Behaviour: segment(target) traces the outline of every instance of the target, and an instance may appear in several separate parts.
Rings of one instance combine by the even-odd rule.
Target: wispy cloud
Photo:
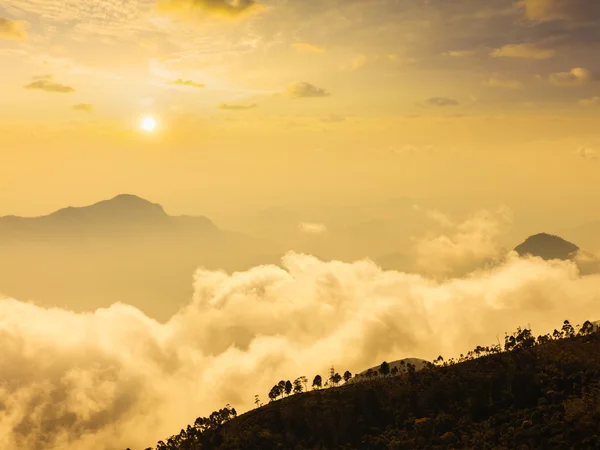
[[[17,40],[25,40],[28,36],[28,30],[29,24],[27,21],[19,20],[12,20],[0,17],[0,39]]]
[[[503,57],[508,58],[530,59],[535,60],[543,60],[553,58],[556,54],[555,49],[543,48],[533,44],[523,43],[525,44],[510,44],[496,49],[491,52],[491,56],[499,58]]]
[[[549,82],[554,85],[559,86],[576,86],[589,83],[589,82],[596,81],[600,78],[589,70],[582,68],[574,68],[567,72],[554,73],[549,76]]]
[[[52,81],[53,77],[50,75],[44,75],[46,76],[38,77],[34,78],[34,81],[24,86],[25,89],[32,90],[39,90],[47,92],[56,93],[72,93],[76,91],[73,87],[65,85]]]
[[[303,53],[311,53],[322,54],[326,52],[326,50],[322,47],[313,44],[302,42],[298,42],[300,43],[295,43],[291,44],[291,47],[295,49],[297,51]]]
[[[206,84],[199,83],[189,80],[178,79],[170,82],[166,82],[171,85],[177,85],[186,87],[199,88],[204,88]]]
[[[239,111],[248,110],[256,108],[259,105],[255,104],[235,104],[219,103],[218,108],[222,110]]]
[[[189,16],[195,14],[219,16],[234,18],[238,18],[265,8],[265,6],[253,0],[159,0],[158,5],[159,11],[166,12],[176,12],[181,13],[182,17]]]
[[[307,234],[322,234],[327,232],[327,228],[326,225],[319,223],[311,223],[303,222],[298,225],[298,226],[301,232]]]
[[[287,94],[293,98],[319,98],[328,97],[331,95],[329,92],[322,88],[317,87],[307,82],[299,82],[291,84],[287,88]]]
[[[600,96],[595,96],[590,98],[582,99],[579,102],[580,106],[585,106],[583,107],[600,105]]]
[[[472,50],[455,50],[453,51],[449,51],[444,53],[445,56],[456,57],[461,58],[459,57],[464,57],[471,56],[476,53]]]
[[[76,104],[72,106],[72,110],[73,109],[77,111],[89,113],[93,111],[94,110],[94,106],[92,104],[84,103],[79,103],[81,104]]]
[[[431,97],[426,99],[425,99],[423,103],[428,106],[444,107],[447,106],[455,106],[459,105],[459,101],[455,99],[447,97]]]
[[[493,76],[488,80],[484,82],[484,85],[491,87],[511,89],[519,89],[523,87],[523,83],[519,81],[496,76]]]

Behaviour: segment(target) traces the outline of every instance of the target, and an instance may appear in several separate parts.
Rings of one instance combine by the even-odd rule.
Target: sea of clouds
[[[479,345],[492,345],[519,326],[532,326],[535,335],[553,331],[567,318],[574,324],[600,319],[600,275],[580,276],[574,263],[518,258],[495,243],[509,216],[503,208],[496,212],[481,212],[458,224],[449,223],[444,236],[428,236],[415,242],[421,265],[431,261],[432,275],[383,271],[368,259],[351,263],[322,261],[310,255],[287,253],[280,266],[262,266],[233,274],[199,269],[195,276],[195,293],[189,304],[164,324],[123,303],[88,313],[76,313],[57,308],[49,309],[12,299],[0,299],[0,449],[144,449],[230,402],[240,413],[252,408],[255,393],[266,403],[268,390],[280,380],[326,375],[331,364],[341,373],[348,369],[354,373],[383,362],[408,357],[454,357]],[[451,267],[476,268],[466,276],[452,276]],[[483,270],[474,263],[492,259],[497,262]]]

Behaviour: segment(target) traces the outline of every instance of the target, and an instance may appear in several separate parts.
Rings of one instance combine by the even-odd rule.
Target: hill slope
[[[500,347],[484,348],[479,347],[462,362],[442,367],[435,367],[394,377],[295,395],[254,410],[232,420],[228,409],[213,414],[210,419],[202,418],[179,435],[159,444],[157,449],[269,450],[274,449],[456,449],[460,448],[531,449],[600,448],[600,357],[600,336],[588,322],[576,337],[570,324],[565,323],[561,331],[555,331],[554,336],[540,336],[536,341],[527,330],[520,330],[506,338],[505,351],[500,352]],[[470,359],[476,354],[486,355],[476,359]]]

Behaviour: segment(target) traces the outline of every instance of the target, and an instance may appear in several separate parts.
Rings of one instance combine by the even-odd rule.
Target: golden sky
[[[536,201],[548,208],[558,205],[575,208],[600,200],[598,177],[600,98],[600,3],[590,0],[328,0],[318,1],[264,0],[3,0],[0,9],[0,214],[43,214],[68,204],[85,204],[128,191],[164,204],[170,212],[221,215],[245,208],[253,209],[291,202],[362,202],[405,195],[446,199],[449,207],[456,203],[506,203],[514,207]],[[152,133],[141,132],[138,121],[149,114],[158,121],[158,129]]]

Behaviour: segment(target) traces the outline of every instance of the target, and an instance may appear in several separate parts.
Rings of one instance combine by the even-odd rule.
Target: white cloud
[[[301,232],[307,234],[322,234],[327,232],[327,228],[326,225],[318,223],[311,223],[303,222],[298,225],[298,226]]]
[[[430,235],[417,239],[415,244],[416,266],[420,273],[442,277],[462,275],[481,267],[486,263],[497,261],[504,256],[504,252],[499,242],[501,237],[509,231],[512,223],[512,212],[506,208],[501,208],[495,212],[483,210],[471,216],[463,222],[453,226],[449,218],[440,213],[436,214],[429,211],[428,216],[452,228],[447,234],[437,235]]]
[[[152,320],[133,307],[119,304],[87,314],[40,307],[12,300],[0,300],[0,405],[0,448],[89,449],[144,448],[175,433],[197,417],[230,403],[241,412],[251,407],[255,393],[263,398],[275,381],[325,373],[330,365],[355,372],[387,360],[411,356],[433,359],[439,354],[454,356],[481,344],[492,343],[506,331],[531,323],[537,333],[549,332],[567,318],[577,324],[586,319],[596,319],[600,279],[595,276],[579,278],[574,264],[510,257],[503,265],[467,278],[439,282],[419,276],[381,270],[368,260],[354,263],[324,262],[310,256],[289,253],[280,267],[264,266],[230,275],[216,271],[199,270],[196,274],[194,300],[164,325]],[[461,234],[480,235],[483,257],[495,253],[487,245],[493,214],[478,214],[457,228]],[[450,236],[450,241],[461,244],[461,237]]]
[[[549,76],[549,80],[551,84],[558,86],[575,86],[585,84],[598,79],[598,77],[590,71],[586,69],[582,68],[575,68],[567,72],[554,73]]]

